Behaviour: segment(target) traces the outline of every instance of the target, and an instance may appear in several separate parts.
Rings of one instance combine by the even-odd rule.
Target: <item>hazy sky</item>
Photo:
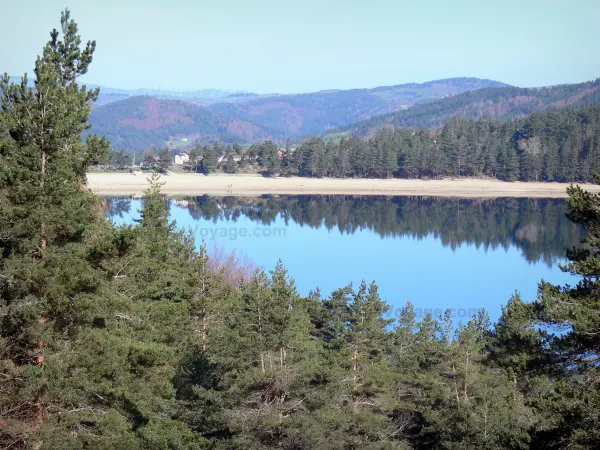
[[[16,75],[29,72],[48,37],[48,32],[59,25],[60,11],[68,6],[79,25],[83,38],[97,40],[97,52],[86,81],[112,87],[132,88],[191,89],[219,88],[259,92],[303,92],[334,88],[344,89],[415,82],[458,76],[489,78],[520,86],[535,86],[585,81],[600,77],[600,40],[597,36],[600,17],[600,0],[197,0],[32,0],[26,1],[0,0],[3,37],[0,41],[0,71]]]

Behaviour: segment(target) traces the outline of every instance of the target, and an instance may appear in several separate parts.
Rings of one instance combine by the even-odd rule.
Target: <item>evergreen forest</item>
[[[499,179],[506,181],[539,181],[556,182],[592,181],[594,173],[600,170],[600,104],[578,108],[535,113],[516,122],[485,119],[473,120],[456,116],[449,120],[438,133],[422,129],[382,128],[370,138],[345,137],[338,141],[310,138],[281,160],[280,172],[309,177],[416,178],[429,179],[470,177]]]
[[[568,189],[567,217],[587,233],[568,253],[564,271],[580,276],[573,286],[556,286],[540,281],[538,300],[526,304],[517,293],[508,300],[497,323],[491,324],[484,310],[464,323],[454,323],[449,316],[416,318],[413,304],[407,304],[396,321],[386,317],[388,306],[374,283],[364,281],[326,293],[316,291],[305,297],[298,295],[293,278],[279,262],[271,272],[253,271],[232,282],[169,216],[168,201],[161,192],[160,175],[153,174],[136,225],[116,226],[108,219],[102,200],[86,188],[86,168],[104,159],[111,144],[93,133],[81,138],[89,127],[90,105],[100,93],[77,83],[93,63],[96,41],[83,43],[76,24],[66,10],[35,63],[35,88],[28,88],[26,77],[16,85],[5,75],[0,81],[2,111],[0,115],[0,449],[13,449],[591,449],[600,447],[600,197],[573,186]],[[595,169],[593,158],[576,160],[573,151],[596,152],[594,109],[529,118],[533,135],[523,134],[516,142],[520,152],[535,157],[531,167],[518,158],[514,168],[532,179],[589,179]],[[455,119],[439,137],[439,145],[453,145],[455,158],[444,169],[458,176],[495,170],[488,152],[464,160],[462,147],[500,136],[496,154],[517,153],[511,127]],[[386,131],[370,146],[384,163],[383,169],[366,159],[356,175],[368,176],[382,170],[391,177],[406,154],[386,154],[385,138],[430,145],[429,135]],[[552,139],[544,124],[554,115],[570,125]],[[302,173],[320,177],[339,164],[325,166],[325,172],[301,159]],[[554,167],[541,158],[552,148],[559,161]],[[414,170],[428,170],[429,163],[417,163]],[[317,139],[305,145],[317,149],[322,145]],[[338,147],[353,146],[359,141],[348,140]],[[297,155],[311,154],[298,147]]]
[[[273,141],[258,142],[245,149],[236,144],[225,146],[219,143],[198,145],[191,150],[188,170],[210,174],[220,169],[231,174],[251,167],[267,176],[279,175],[286,176],[352,178],[411,178],[430,179],[453,178],[483,178],[507,181],[579,182],[593,182],[595,173],[600,171],[600,104],[572,108],[534,113],[520,120],[469,119],[454,115],[440,130],[429,130],[422,128],[381,128],[368,138],[346,135],[338,139],[326,139],[317,136],[305,139],[297,146],[278,147]],[[222,164],[216,164],[220,156]]]

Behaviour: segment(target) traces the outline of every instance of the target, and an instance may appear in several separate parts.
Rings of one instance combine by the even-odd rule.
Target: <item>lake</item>
[[[170,199],[170,214],[179,226],[193,231],[199,246],[203,239],[209,248],[221,247],[247,255],[256,265],[270,271],[280,258],[295,279],[299,293],[303,295],[318,287],[324,295],[351,282],[357,286],[362,280],[378,282],[381,296],[392,306],[390,314],[396,315],[409,299],[420,316],[431,310],[436,316],[449,307],[457,321],[469,317],[479,308],[485,308],[493,321],[499,317],[502,306],[517,289],[527,301],[535,299],[538,282],[543,279],[557,284],[574,283],[573,277],[560,271],[558,264],[564,261],[565,250],[579,244],[584,231],[565,219],[565,199],[468,199],[433,197],[402,197],[326,195],[274,196],[265,195],[260,197],[225,197],[203,196]],[[116,223],[132,223],[142,205],[139,199],[107,197],[109,214]]]

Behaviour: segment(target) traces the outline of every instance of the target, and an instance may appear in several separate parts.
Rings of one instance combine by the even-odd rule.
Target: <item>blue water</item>
[[[525,300],[535,300],[538,282],[543,279],[556,284],[575,283],[575,278],[559,270],[557,263],[564,262],[562,249],[552,248],[556,254],[550,262],[525,256],[523,246],[512,243],[499,245],[489,242],[464,242],[451,245],[444,241],[443,233],[431,232],[419,237],[413,235],[376,232],[371,226],[359,226],[351,232],[341,231],[338,226],[314,225],[300,224],[289,215],[277,214],[268,224],[264,225],[242,213],[227,218],[228,214],[215,213],[213,218],[192,218],[188,207],[178,205],[174,200],[171,204],[171,216],[180,227],[193,230],[198,246],[203,239],[210,250],[215,244],[246,255],[258,266],[270,271],[280,258],[295,280],[300,294],[307,295],[311,289],[319,288],[323,296],[351,282],[356,286],[363,280],[377,282],[381,295],[392,307],[390,314],[396,315],[409,299],[415,306],[418,316],[430,311],[437,315],[449,307],[457,321],[472,316],[477,309],[485,308],[493,321],[500,317],[501,307],[518,290]],[[115,223],[131,224],[141,206],[140,200],[133,200],[129,210],[113,217]],[[559,215],[558,220],[562,235],[569,234],[567,241],[577,241],[574,227]],[[443,230],[451,235],[458,230]],[[539,237],[530,238],[539,245]]]

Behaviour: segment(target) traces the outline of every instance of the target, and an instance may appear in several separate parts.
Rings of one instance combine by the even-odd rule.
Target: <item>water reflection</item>
[[[469,199],[430,197],[412,197],[303,195],[297,196],[226,197],[202,196],[173,199],[171,204],[188,211],[193,221],[234,222],[243,217],[263,226],[271,225],[281,218],[287,226],[291,223],[318,229],[337,230],[343,234],[351,234],[363,230],[368,230],[384,238],[406,236],[418,239],[433,237],[454,250],[465,243],[485,250],[501,248],[507,250],[511,245],[519,248],[524,259],[531,263],[541,261],[550,266],[564,257],[566,249],[577,246],[583,235],[583,231],[564,217],[566,205],[564,199],[537,199],[517,198]],[[107,198],[109,214],[114,217],[122,217],[131,213],[132,202],[131,198]]]
[[[319,196],[300,196],[220,197],[207,196],[174,198],[169,202],[171,215],[182,228],[193,229],[198,243],[204,238],[210,248],[212,240],[246,256],[255,264],[269,271],[280,257],[296,280],[299,292],[304,296],[317,287],[326,295],[350,282],[357,284],[363,279],[377,282],[382,296],[392,307],[393,315],[410,300],[418,311],[442,312],[449,307],[461,320],[480,308],[487,308],[493,321],[500,315],[501,307],[517,289],[526,300],[534,300],[538,283],[541,279],[558,284],[573,283],[572,277],[558,270],[556,262],[563,259],[567,249],[578,244],[584,233],[565,218],[565,201],[560,199],[467,199],[427,197]],[[139,199],[109,198],[106,205],[116,223],[133,223],[141,204]]]

